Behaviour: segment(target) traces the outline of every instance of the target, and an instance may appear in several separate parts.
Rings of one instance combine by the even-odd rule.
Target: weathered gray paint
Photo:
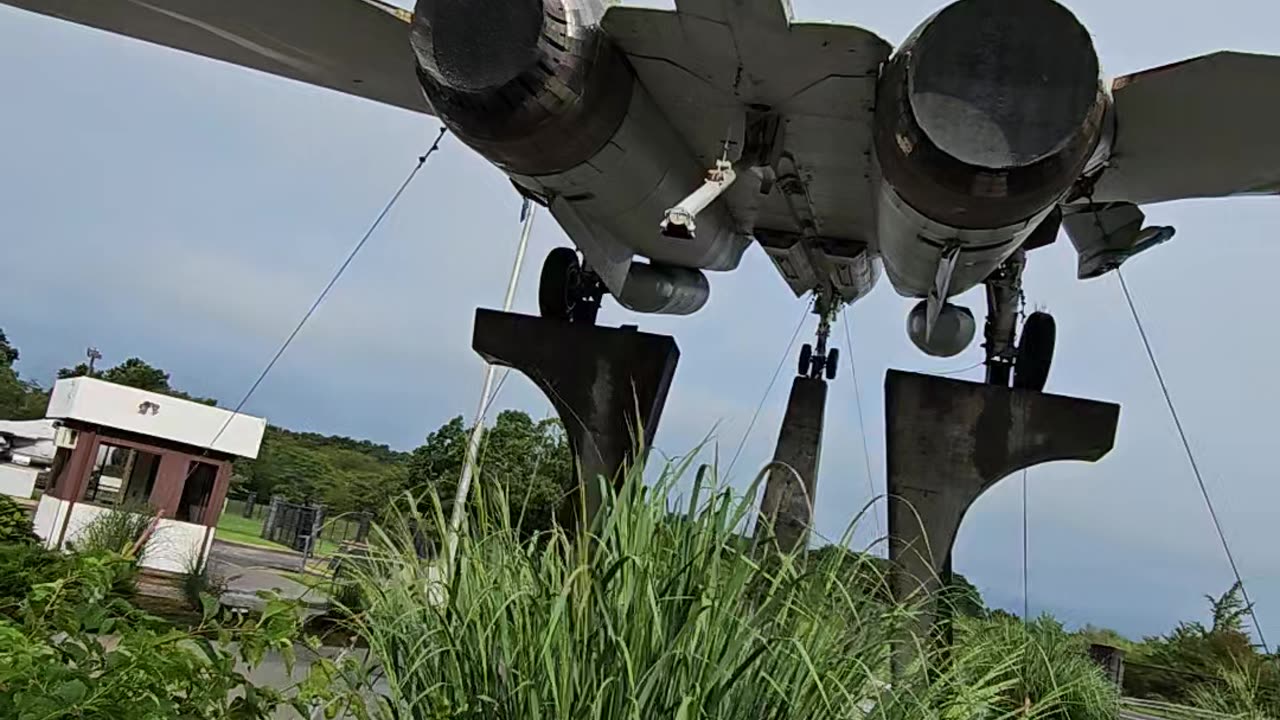
[[[413,55],[409,47],[409,12],[372,0],[146,0],[0,0],[4,4],[168,47],[422,113],[431,112],[415,77]]]
[[[1236,52],[1220,52],[1115,79],[1113,86],[1117,127],[1114,154],[1092,193],[1093,202],[1122,201],[1145,204],[1188,198],[1280,193],[1280,92],[1280,57]]]
[[[476,311],[472,348],[488,362],[517,369],[534,382],[554,406],[566,430],[576,460],[588,519],[594,516],[601,504],[600,478],[613,482],[619,481],[619,470],[635,456],[636,448],[647,448],[653,439],[679,357],[679,349],[671,337],[638,332],[633,328],[619,329],[579,325],[548,319],[482,309]],[[572,508],[580,507],[575,497]]]
[[[775,466],[769,473],[761,506],[757,537],[764,542],[775,541],[782,552],[790,552],[805,547],[813,521],[813,507],[815,502],[828,386],[825,380],[805,377],[795,377],[773,459]]]

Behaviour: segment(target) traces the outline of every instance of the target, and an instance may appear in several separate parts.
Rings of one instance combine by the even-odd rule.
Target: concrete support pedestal
[[[762,502],[756,534],[761,543],[776,543],[780,552],[788,553],[805,547],[812,525],[828,386],[825,380],[805,377],[795,377],[773,460],[775,465],[769,472]]]
[[[952,546],[965,512],[983,492],[1014,472],[1054,460],[1098,461],[1113,448],[1119,415],[1119,405],[890,370],[886,379],[886,399],[890,556],[894,567],[893,588],[898,599],[917,597],[933,598],[949,565]],[[919,629],[927,632],[934,622],[931,607]]]
[[[620,469],[631,460],[636,449],[647,450],[656,431],[680,354],[672,337],[638,332],[633,326],[618,329],[581,325],[523,315],[480,309],[476,313],[472,348],[489,363],[510,367],[528,376],[551,401],[563,423],[576,460],[578,477],[584,485],[587,520],[594,517],[601,503],[599,477],[617,483]],[[573,510],[580,506],[574,497]]]

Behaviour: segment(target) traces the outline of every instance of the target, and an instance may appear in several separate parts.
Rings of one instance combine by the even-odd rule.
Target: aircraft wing
[[[856,242],[868,242],[873,234],[871,132],[878,68],[892,50],[889,44],[870,31],[846,25],[792,22],[790,10],[784,0],[676,0],[676,11],[611,6],[603,17],[603,29],[627,55],[642,84],[704,166],[710,168],[721,155],[726,137],[735,133],[741,138],[744,109],[763,105],[783,116],[785,164],[804,181],[818,236]],[[803,229],[778,186],[767,196],[760,195],[759,184],[740,180],[724,197],[742,231],[765,230],[799,234]]]
[[[3,4],[214,59],[424,113],[432,112],[417,82],[408,36],[411,13],[375,0],[0,0]]]
[[[1280,193],[1280,57],[1232,52],[1221,52],[1115,79],[1113,89],[1118,127],[1111,162],[1095,187],[1092,199],[1097,202],[1122,201],[1143,204],[1187,198]]]

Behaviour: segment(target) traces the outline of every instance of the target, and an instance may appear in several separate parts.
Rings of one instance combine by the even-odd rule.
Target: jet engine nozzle
[[[931,17],[906,40],[882,74],[877,100],[875,142],[886,180],[917,211],[938,223],[964,229],[1003,228],[1029,219],[1058,199],[1079,176],[1099,139],[1109,103],[1093,43],[1087,31],[1069,10],[1052,0],[959,0]]]
[[[436,115],[462,140],[507,172],[532,176],[560,172],[584,162],[609,141],[627,112],[635,77],[628,65],[597,25],[604,9],[601,0],[417,0],[410,36],[421,86]]]

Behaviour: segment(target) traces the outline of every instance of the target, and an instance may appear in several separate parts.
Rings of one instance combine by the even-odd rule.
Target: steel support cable
[[[874,509],[874,504],[877,497],[870,460],[866,426],[863,411],[860,388],[851,339],[849,312],[847,308],[844,312],[844,329],[846,352],[851,370],[851,377],[854,390],[859,429],[860,430],[869,498],[868,502],[873,504],[873,510],[872,514],[876,524],[877,539],[885,535],[879,512]]]
[[[447,130],[441,128],[433,143],[423,155],[419,156],[416,164],[357,243],[348,254],[343,262],[245,394],[209,444],[211,448],[221,437],[230,424],[264,381],[354,260],[400,199],[403,194],[430,157],[437,151]]]
[[[1117,268],[1116,273],[1144,347],[1161,389],[1162,393],[1198,485],[1200,492],[1235,579],[1240,588],[1243,601],[1252,621],[1260,643],[1265,653],[1269,655],[1270,651],[1260,623],[1229,542],[1208,490],[1201,471],[1176,408],[1173,402],[1166,382],[1126,281],[1121,270]]]
[[[741,454],[759,417],[763,407],[791,353],[793,347],[804,325],[804,321],[809,313],[809,307],[805,307],[803,311],[787,347],[770,380],[761,398],[726,470],[724,476],[728,477]]]

